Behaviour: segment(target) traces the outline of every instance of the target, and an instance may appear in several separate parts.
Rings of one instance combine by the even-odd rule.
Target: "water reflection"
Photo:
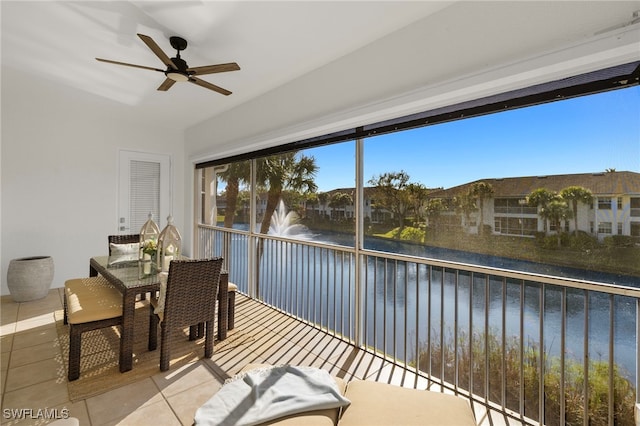
[[[613,360],[623,369],[622,374],[635,383],[636,324],[635,299],[621,296],[610,296],[548,285],[512,279],[368,257],[362,272],[364,286],[362,302],[365,314],[365,343],[410,362],[416,358],[416,342],[425,347],[431,339],[451,340],[455,336],[482,336],[486,328],[497,337],[504,335],[507,340],[520,339],[523,345],[542,345],[548,355],[557,357],[561,353],[562,329],[566,330],[564,346],[566,358],[582,363],[584,359],[584,336],[587,336],[588,357],[592,360],[609,361],[609,339],[613,341]],[[260,264],[260,295],[265,301],[303,318],[352,338],[355,310],[355,260],[353,255],[323,248],[267,240]],[[408,243],[405,252],[426,257],[415,246]],[[471,263],[458,250],[458,262]],[[232,244],[246,245],[246,240],[233,238]],[[617,280],[630,282],[636,278],[613,276]],[[403,252],[398,242],[391,242],[397,252]],[[544,326],[541,330],[540,312],[543,305]],[[332,234],[323,234],[322,240],[331,241]],[[513,269],[520,270],[516,261],[510,260]],[[567,311],[563,327],[563,309]],[[447,255],[438,248],[438,255]]]

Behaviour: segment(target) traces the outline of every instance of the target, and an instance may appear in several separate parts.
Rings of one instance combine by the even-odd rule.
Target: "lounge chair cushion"
[[[351,405],[345,408],[338,424],[342,426],[369,425],[415,425],[460,426],[464,425],[475,426],[476,424],[473,413],[467,400],[453,395],[430,391],[410,389],[378,382],[356,380],[348,383],[345,396],[351,401]]]

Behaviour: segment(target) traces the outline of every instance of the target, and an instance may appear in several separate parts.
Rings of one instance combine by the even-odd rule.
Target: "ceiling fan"
[[[189,67],[186,62],[180,56],[180,51],[185,50],[187,46],[187,41],[181,37],[175,36],[170,37],[170,43],[173,48],[177,50],[176,58],[169,58],[151,37],[141,34],[137,34],[139,37],[160,60],[167,66],[166,70],[104,59],[98,58],[96,60],[109,63],[156,71],[165,74],[166,78],[157,90],[162,91],[166,91],[173,86],[174,82],[183,82],[187,81],[197,85],[217,92],[226,96],[230,95],[232,92],[196,77],[201,75],[241,70],[236,62],[196,67]]]

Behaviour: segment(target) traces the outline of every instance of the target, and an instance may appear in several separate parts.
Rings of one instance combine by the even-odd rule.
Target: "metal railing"
[[[634,407],[637,402],[640,289],[480,266],[341,246],[309,241],[293,240],[209,226],[198,226],[199,256],[224,256],[232,281],[245,293],[348,342],[390,360],[433,383],[527,424],[633,424]]]

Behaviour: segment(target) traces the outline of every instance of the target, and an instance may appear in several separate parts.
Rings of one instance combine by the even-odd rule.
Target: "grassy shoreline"
[[[494,235],[482,236],[466,234],[462,235],[446,233],[436,236],[423,237],[423,242],[402,238],[402,234],[417,236],[416,232],[399,232],[399,227],[386,231],[369,234],[379,238],[402,240],[416,244],[466,251],[476,253],[548,264],[558,266],[571,267],[601,272],[638,276],[640,281],[640,247],[612,247],[601,244],[596,247],[585,249],[576,249],[567,247],[553,248],[541,247],[535,239],[528,238]],[[420,232],[424,235],[424,231],[410,228]]]

